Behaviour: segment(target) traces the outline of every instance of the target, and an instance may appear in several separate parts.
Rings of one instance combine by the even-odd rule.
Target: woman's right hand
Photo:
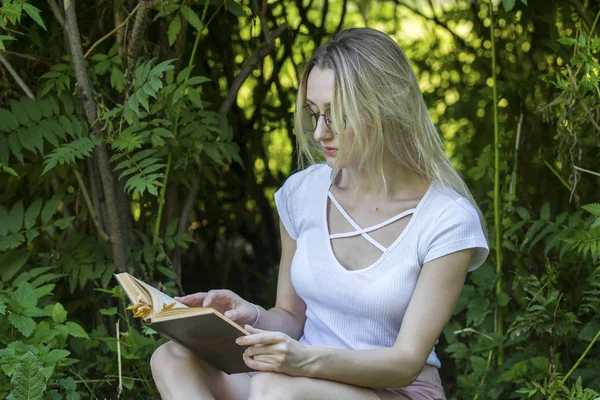
[[[173,299],[191,307],[210,307],[220,312],[235,322],[242,327],[246,324],[252,325],[256,320],[258,316],[255,307],[235,293],[230,290],[223,289],[211,290],[207,292],[200,292],[181,297],[176,297]]]

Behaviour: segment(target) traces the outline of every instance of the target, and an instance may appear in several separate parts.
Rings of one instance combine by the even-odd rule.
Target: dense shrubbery
[[[600,385],[595,378],[600,365],[600,206],[598,159],[600,147],[599,35],[600,6],[577,1],[502,1],[491,13],[488,2],[310,2],[283,0],[263,2],[149,0],[106,2],[79,1],[53,0],[47,2],[3,1],[0,13],[0,254],[0,395],[15,399],[44,398],[148,398],[156,395],[149,369],[150,353],[163,340],[125,314],[126,300],[111,278],[114,272],[128,270],[170,293],[228,287],[249,299],[272,305],[278,261],[277,228],[271,194],[293,168],[291,118],[295,82],[303,60],[336,29],[366,24],[394,35],[413,61],[432,115],[446,141],[449,153],[467,180],[488,221],[492,254],[482,267],[470,275],[453,318],[441,337],[442,373],[449,397],[460,399],[597,399]]]

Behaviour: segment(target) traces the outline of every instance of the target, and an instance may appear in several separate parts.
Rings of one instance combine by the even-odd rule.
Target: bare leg
[[[302,377],[292,377],[287,375],[275,373],[260,373],[252,377],[249,400],[337,400],[341,399],[348,400],[378,400],[381,398],[371,389],[365,388],[332,381]]]
[[[168,342],[157,349],[153,354],[151,360],[151,365],[153,377],[162,399],[167,400],[173,399],[232,400],[244,400],[248,399],[251,377],[246,373],[228,375],[218,370],[199,359],[188,350],[174,342]]]

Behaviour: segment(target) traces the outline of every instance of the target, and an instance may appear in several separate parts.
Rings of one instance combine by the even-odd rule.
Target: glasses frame
[[[310,113],[311,120],[313,121],[313,129],[307,129],[308,131],[313,132],[317,129],[319,121],[322,115],[326,125],[329,130],[335,134],[337,134],[332,127],[332,122],[330,118],[331,109],[326,109],[325,113],[315,112],[312,109],[308,103],[304,108],[307,109]],[[346,128],[346,122],[344,118],[344,131]],[[328,117],[329,114],[329,119]]]

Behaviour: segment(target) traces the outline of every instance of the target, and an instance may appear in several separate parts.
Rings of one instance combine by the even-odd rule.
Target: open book
[[[176,301],[159,290],[135,278],[127,273],[120,273],[114,275],[133,305],[128,308],[134,310],[134,316],[142,318],[144,322],[162,335],[194,352],[199,358],[228,374],[254,371],[244,363],[242,355],[246,347],[235,344],[236,338],[251,334],[213,308],[189,307]]]

